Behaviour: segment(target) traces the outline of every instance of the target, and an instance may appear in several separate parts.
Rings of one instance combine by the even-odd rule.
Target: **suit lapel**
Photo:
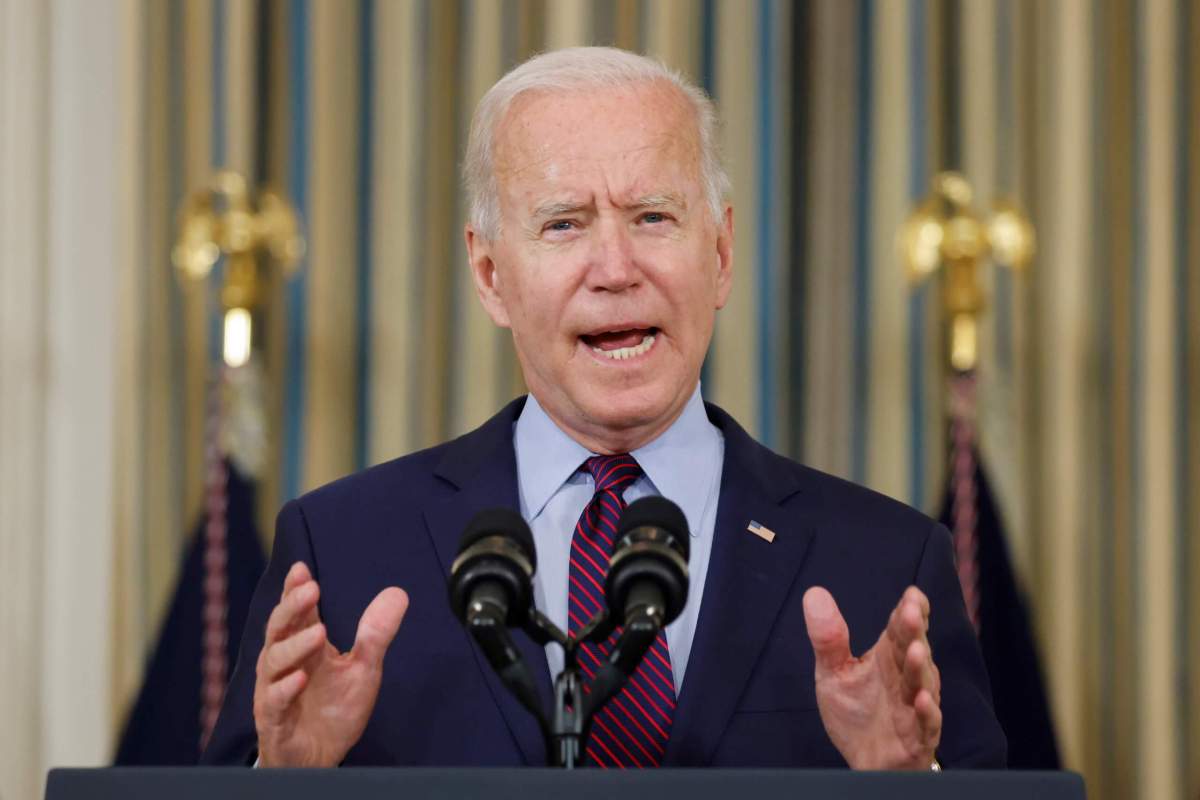
[[[729,416],[710,404],[709,415],[725,436],[725,453],[713,546],[700,614],[664,763],[679,766],[706,766],[742,694],[813,537],[814,529],[811,515],[784,508],[783,502],[801,490],[787,462],[752,440]],[[754,520],[777,534],[770,544],[746,530]]]
[[[725,453],[713,546],[698,625],[663,764],[678,766],[707,765],[747,683],[815,533],[814,514],[805,511],[817,498],[809,497],[787,509],[783,503],[801,490],[789,463],[753,440],[733,419],[715,406],[707,405],[708,415],[725,436]],[[448,484],[448,492],[430,501],[423,514],[443,571],[448,575],[464,525],[480,510],[498,506],[519,509],[512,427],[523,406],[523,399],[515,401],[474,432],[450,443],[434,473]],[[536,720],[503,685],[473,641],[462,631],[487,685],[528,765],[545,765],[545,743]],[[544,650],[521,631],[514,631],[515,642],[533,671],[544,708],[551,709],[551,680]],[[771,544],[745,530],[752,520],[776,532]]]
[[[473,515],[486,508],[499,507],[519,509],[516,464],[512,440],[512,426],[523,405],[523,400],[518,400],[508,406],[479,429],[449,444],[445,455],[434,472],[449,484],[449,493],[430,502],[424,513],[426,524],[444,573],[448,575],[464,528]],[[546,761],[546,746],[537,722],[502,683],[478,647],[464,630],[460,632],[467,641],[492,695],[528,764],[541,765]],[[534,675],[544,709],[550,710],[551,683],[544,649],[531,640],[523,631],[513,631],[513,638]]]

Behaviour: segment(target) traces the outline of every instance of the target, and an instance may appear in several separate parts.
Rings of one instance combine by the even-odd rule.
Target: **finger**
[[[363,613],[358,626],[353,652],[354,657],[376,667],[381,665],[387,649],[397,632],[408,607],[408,595],[397,587],[389,587],[378,594]]]
[[[898,670],[903,670],[905,655],[913,641],[924,640],[928,627],[928,602],[923,593],[914,587],[909,587],[890,616],[884,635],[891,645],[892,658]]]
[[[920,691],[914,700],[914,707],[921,733],[922,741],[929,749],[936,750],[939,743],[942,726],[942,713],[939,705],[928,691]]]
[[[315,608],[319,597],[319,585],[311,579],[286,591],[280,602],[272,611],[268,619],[265,637],[266,644],[281,640],[296,630],[306,627],[313,622],[306,619]]]
[[[295,573],[296,576],[294,585],[299,586],[311,581],[315,583],[315,579],[312,574],[307,564],[301,561],[297,561],[293,565],[288,575]],[[307,612],[300,619],[296,620],[295,629],[311,626],[319,621],[319,616],[316,609],[315,603],[312,608]],[[288,583],[285,579],[285,592]]]
[[[931,697],[934,690],[934,676],[928,647],[921,641],[915,641],[910,644],[904,658],[904,665],[902,670],[904,691],[903,698],[907,704],[915,704],[916,696],[923,690],[929,692]]]
[[[291,590],[314,580],[307,564],[301,560],[293,563],[285,579],[281,600]],[[285,635],[300,628],[309,626],[319,621],[314,605],[314,610],[300,618],[294,620],[294,624],[281,633]]]
[[[303,670],[295,670],[269,685],[267,689],[264,712],[271,717],[275,717],[283,713],[296,699],[306,684],[308,676]]]
[[[296,561],[291,567],[286,575],[281,594],[281,599],[288,591],[305,582],[312,579],[311,573],[306,564],[301,561]]]
[[[825,588],[813,586],[805,592],[802,602],[808,634],[813,647],[818,677],[825,671],[835,670],[851,658],[848,627],[831,594]]]
[[[310,579],[286,592],[269,617],[264,641],[269,644],[281,640],[294,630],[309,626],[318,621],[316,613],[316,607],[319,597],[319,585]]]
[[[275,680],[292,671],[326,644],[325,627],[319,622],[267,647],[264,659],[264,673],[268,680]]]
[[[909,585],[901,599],[917,605],[923,618],[927,621],[930,615],[930,604],[928,599],[924,592],[914,585]]]

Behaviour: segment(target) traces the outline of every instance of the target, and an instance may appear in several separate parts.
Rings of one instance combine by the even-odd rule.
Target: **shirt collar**
[[[702,521],[707,504],[717,495],[716,478],[720,471],[723,454],[723,438],[707,416],[698,384],[679,417],[661,436],[631,453],[641,466],[657,493],[679,505],[687,520],[692,538],[697,538],[703,531]]]
[[[705,508],[717,489],[714,483],[721,466],[723,443],[721,435],[708,419],[698,384],[679,417],[665,432],[647,445],[632,452],[655,491],[677,503],[687,518],[692,537],[700,536]],[[522,511],[530,521],[539,515],[551,498],[575,473],[584,460],[594,454],[572,439],[553,422],[531,393],[515,425],[514,437]]]
[[[529,394],[523,409],[515,425],[514,442],[517,464],[519,491],[523,512],[529,520],[536,518],[554,494],[573,474],[591,453],[561,430],[547,415],[533,395]]]

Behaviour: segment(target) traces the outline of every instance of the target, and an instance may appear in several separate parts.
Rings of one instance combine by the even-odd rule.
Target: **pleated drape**
[[[262,3],[172,1],[142,3],[144,160],[140,165],[146,256],[133,287],[141,301],[136,392],[146,413],[138,446],[117,466],[141,480],[130,536],[121,539],[138,591],[122,594],[123,644],[132,666],[149,641],[173,579],[182,533],[200,508],[204,389],[211,373],[216,286],[181,285],[168,268],[173,208],[217,166],[231,166],[284,189],[304,217],[310,249],[296,277],[278,284],[263,319],[272,448],[260,504],[265,531],[281,502],[331,479],[465,432],[524,389],[510,341],[481,311],[466,267],[459,166],[473,104],[503,72],[538,50],[575,44],[610,43],[654,54],[711,91],[723,113],[722,143],[733,182],[736,230],[734,293],[721,315],[704,374],[704,391],[771,447],[932,512],[943,488],[945,456],[943,347],[936,286],[910,291],[895,251],[895,230],[941,168],[962,169],[983,206],[1004,195],[1029,210],[1039,234],[1039,255],[1024,274],[989,267],[981,274],[989,302],[981,325],[983,454],[1001,502],[1012,551],[1032,607],[1061,747],[1069,766],[1084,771],[1092,798],[1185,798],[1200,790],[1200,683],[1200,587],[1200,505],[1191,498],[1200,465],[1200,249],[1196,221],[1200,212],[1200,14],[1188,0],[975,0],[816,0],[613,0],[267,0]],[[131,665],[119,690],[137,684]]]

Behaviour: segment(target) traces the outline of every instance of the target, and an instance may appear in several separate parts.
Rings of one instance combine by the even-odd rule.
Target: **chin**
[[[686,401],[686,397],[680,397],[680,391],[668,386],[656,385],[599,390],[589,396],[593,399],[586,410],[587,414],[598,426],[616,431],[655,426],[657,422],[672,414]]]

